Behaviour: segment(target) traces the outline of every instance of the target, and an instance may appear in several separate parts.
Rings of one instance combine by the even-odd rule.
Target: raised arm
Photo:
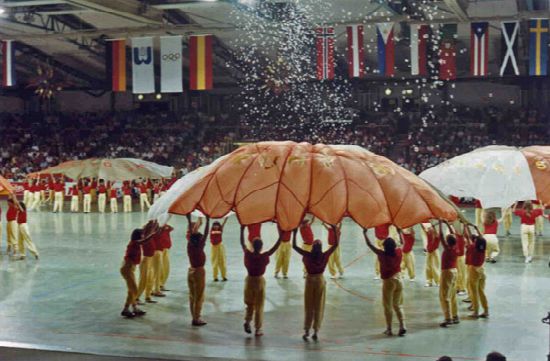
[[[277,241],[274,245],[270,250],[265,253],[269,256],[271,256],[277,250],[281,243],[282,239],[282,233],[283,232],[279,231],[279,237]]]
[[[294,250],[298,253],[303,256],[305,256],[307,252],[305,251],[301,248],[297,246],[296,237],[297,239],[297,233],[298,229],[294,229],[293,233],[292,244]]]
[[[192,226],[191,215],[189,212],[186,216],[188,223],[188,230],[189,234],[192,234]]]
[[[331,229],[331,226],[323,222],[322,223],[323,226],[327,231]]]
[[[241,225],[240,236],[240,243],[243,250],[244,251],[246,251],[247,250],[244,239],[244,231],[246,227],[245,225]]]
[[[203,235],[204,235],[204,239],[207,239],[209,232],[210,221],[210,217],[207,216],[206,218],[206,222]]]
[[[223,233],[223,229],[228,219],[228,217],[224,218],[224,219],[221,225],[221,230]]]
[[[403,234],[401,228],[400,228],[396,226],[396,229],[398,233],[399,237],[399,242],[402,246],[404,244],[403,239]]]
[[[364,228],[363,231],[364,238],[367,245],[375,254],[383,254],[383,251],[375,247],[371,242],[367,234],[368,230],[369,229]]]

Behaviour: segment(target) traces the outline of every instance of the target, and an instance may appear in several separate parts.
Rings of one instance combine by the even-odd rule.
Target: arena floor
[[[445,330],[437,326],[442,319],[438,299],[438,288],[424,288],[423,275],[424,258],[418,241],[416,249],[418,277],[416,282],[405,282],[405,309],[409,333],[405,338],[383,336],[384,322],[380,300],[381,282],[373,280],[373,257],[363,242],[360,228],[350,223],[344,223],[342,244],[345,279],[328,281],[325,321],[318,342],[302,342],[303,300],[302,267],[298,256],[293,254],[290,279],[273,279],[273,260],[268,268],[264,337],[255,339],[243,333],[243,288],[245,272],[238,240],[238,227],[234,218],[228,222],[224,236],[228,257],[228,283],[213,283],[208,267],[204,318],[209,324],[202,328],[191,328],[187,302],[186,269],[188,262],[183,248],[185,218],[173,218],[172,272],[168,285],[172,291],[157,304],[144,306],[148,313],[143,319],[126,320],[118,316],[125,297],[125,286],[118,271],[130,231],[145,221],[145,214],[53,214],[49,212],[29,213],[29,227],[41,254],[41,260],[12,261],[4,254],[0,257],[1,287],[0,300],[0,347],[22,348],[160,359],[195,360],[199,359],[310,360],[435,360],[446,353],[456,360],[479,360],[490,351],[497,350],[507,355],[510,360],[544,360],[548,351],[548,327],[540,322],[550,309],[550,296],[548,258],[550,246],[547,240],[537,243],[534,264],[525,265],[521,256],[518,224],[514,224],[514,234],[509,240],[501,236],[502,255],[499,263],[487,265],[487,290],[492,318],[485,320],[468,320],[465,302],[460,304],[461,324]],[[263,231],[265,240],[275,237],[275,228]],[[0,356],[9,354],[7,349],[0,349]],[[318,224],[313,229],[319,234],[321,230]],[[1,250],[5,253],[5,239]]]

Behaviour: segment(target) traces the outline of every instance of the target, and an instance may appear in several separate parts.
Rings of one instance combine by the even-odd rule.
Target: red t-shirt
[[[141,261],[141,254],[142,256],[141,248],[140,244],[137,242],[130,241],[127,247],[124,259],[130,262],[135,265],[139,265]]]
[[[25,211],[19,211],[17,215],[17,223],[19,224],[23,224],[27,222],[27,212]]]
[[[467,263],[473,266],[479,267],[483,265],[485,261],[485,251],[480,252],[475,248],[475,244],[473,242],[472,244],[468,246],[468,250],[467,253],[470,257],[470,260],[469,258],[470,263]]]
[[[261,237],[261,228],[262,224],[261,223],[257,223],[255,224],[251,224],[247,226],[248,232],[248,241],[250,242],[254,239],[260,237]]]
[[[451,247],[449,248],[445,248],[442,253],[441,260],[441,269],[443,270],[452,269],[456,269],[457,267],[457,254],[456,249],[455,247]]]
[[[222,231],[220,230],[211,230],[210,235],[210,240],[212,245],[217,245],[221,243],[222,243]]]
[[[484,223],[484,234],[497,234],[498,228],[498,221],[496,221],[491,224]]]
[[[328,231],[328,244],[332,246],[336,244],[336,235],[333,229],[331,227]]]
[[[163,229],[160,234],[159,236],[160,236],[163,249],[170,249],[172,245],[171,236],[170,234],[172,230],[169,230]]]
[[[138,187],[140,191],[140,193],[147,193],[148,188],[147,185],[143,184],[140,184]]]
[[[325,252],[322,256],[318,258],[314,258],[311,253],[307,252],[302,259],[305,267],[308,274],[311,275],[323,274],[330,257],[331,252]]]
[[[8,209],[6,213],[6,219],[8,222],[17,220],[18,208],[14,205],[9,205]],[[1,215],[1,211],[0,209],[0,213]]]
[[[155,251],[161,251],[163,250],[163,246],[161,234],[159,233],[150,240],[153,242],[155,249]]]
[[[382,279],[388,279],[392,277],[397,273],[401,272],[402,252],[401,248],[395,248],[395,256],[391,256],[384,254],[377,254],[378,259],[380,264],[380,273]]]
[[[102,194],[106,193],[106,187],[104,185],[100,185],[98,189],[98,193]]]
[[[131,195],[131,188],[129,187],[123,187],[123,190],[122,188],[124,195]]]
[[[314,237],[311,225],[307,224],[308,225],[304,225],[300,226],[300,233],[304,244],[308,245],[312,245],[314,242]]]
[[[482,208],[481,202],[480,201],[476,199],[474,203],[474,207],[480,209],[478,208]]]
[[[117,192],[116,188],[111,188],[110,192],[110,196],[111,200],[113,198],[117,198]]]
[[[287,243],[291,240],[292,234],[292,232],[290,231],[283,231],[281,235],[281,242],[283,243]]]
[[[439,248],[440,240],[439,236],[434,230],[427,232],[427,246],[426,248],[428,253],[429,253],[433,252]]]
[[[53,190],[56,192],[63,192],[64,190],[64,185],[61,183],[55,183],[53,187]]]
[[[456,242],[455,248],[456,250],[457,257],[464,256],[465,252],[465,243],[464,236],[462,235],[455,234]]]
[[[71,196],[78,196],[78,188],[75,186],[73,186],[70,191]]]
[[[460,204],[460,198],[455,196],[450,195],[452,196],[449,197],[452,202],[457,206],[461,205]]]
[[[143,243],[142,242],[143,256],[148,257],[152,257],[154,254],[156,247],[156,245],[154,240],[155,236],[147,241]]]
[[[379,226],[375,227],[375,237],[379,240],[385,240],[389,235],[389,230],[390,224],[386,224]]]
[[[402,252],[407,254],[411,252],[414,244],[415,243],[415,239],[413,235],[412,234],[408,234],[404,233],[402,235],[403,243]]]
[[[244,263],[247,270],[249,276],[262,276],[265,272],[266,268],[269,263],[269,255],[265,253],[261,253],[257,254],[246,250],[244,257]]]
[[[85,186],[83,189],[84,194],[90,194],[92,187],[90,186]]]
[[[513,211],[515,215],[520,217],[521,219],[521,224],[529,225],[533,225],[535,224],[535,220],[538,216],[542,216],[543,214],[543,210],[541,209],[535,209],[530,212],[529,216],[526,211],[522,209],[520,210]]]
[[[187,246],[187,251],[190,264],[192,268],[196,268],[204,266],[206,260],[206,256],[204,251],[205,243],[205,239],[203,236],[198,243],[198,245],[194,245],[191,241],[188,241]]]

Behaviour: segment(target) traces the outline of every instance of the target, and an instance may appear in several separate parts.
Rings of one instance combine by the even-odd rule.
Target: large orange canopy
[[[537,196],[537,199],[546,204],[550,204],[550,146],[531,146],[520,149],[527,160],[531,173]]]
[[[0,194],[12,194],[16,191],[15,190],[12,184],[5,178],[1,176],[0,177]]]
[[[200,168],[179,180],[150,210],[150,215],[153,219],[167,213],[186,215],[196,209],[213,218],[221,218],[234,209],[241,224],[248,224],[277,220],[282,230],[292,230],[298,226],[305,213],[310,213],[329,224],[339,223],[343,217],[349,216],[361,226],[367,228],[391,222],[400,227],[406,227],[435,218],[453,220],[457,219],[457,212],[453,205],[423,180],[386,158],[375,154],[357,146],[298,143],[288,142],[262,142],[243,146],[206,167]]]

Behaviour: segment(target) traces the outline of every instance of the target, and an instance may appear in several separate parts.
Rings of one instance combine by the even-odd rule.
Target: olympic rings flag
[[[166,93],[174,93],[183,92],[182,56],[182,36],[166,36],[160,37],[161,80],[161,92]]]

